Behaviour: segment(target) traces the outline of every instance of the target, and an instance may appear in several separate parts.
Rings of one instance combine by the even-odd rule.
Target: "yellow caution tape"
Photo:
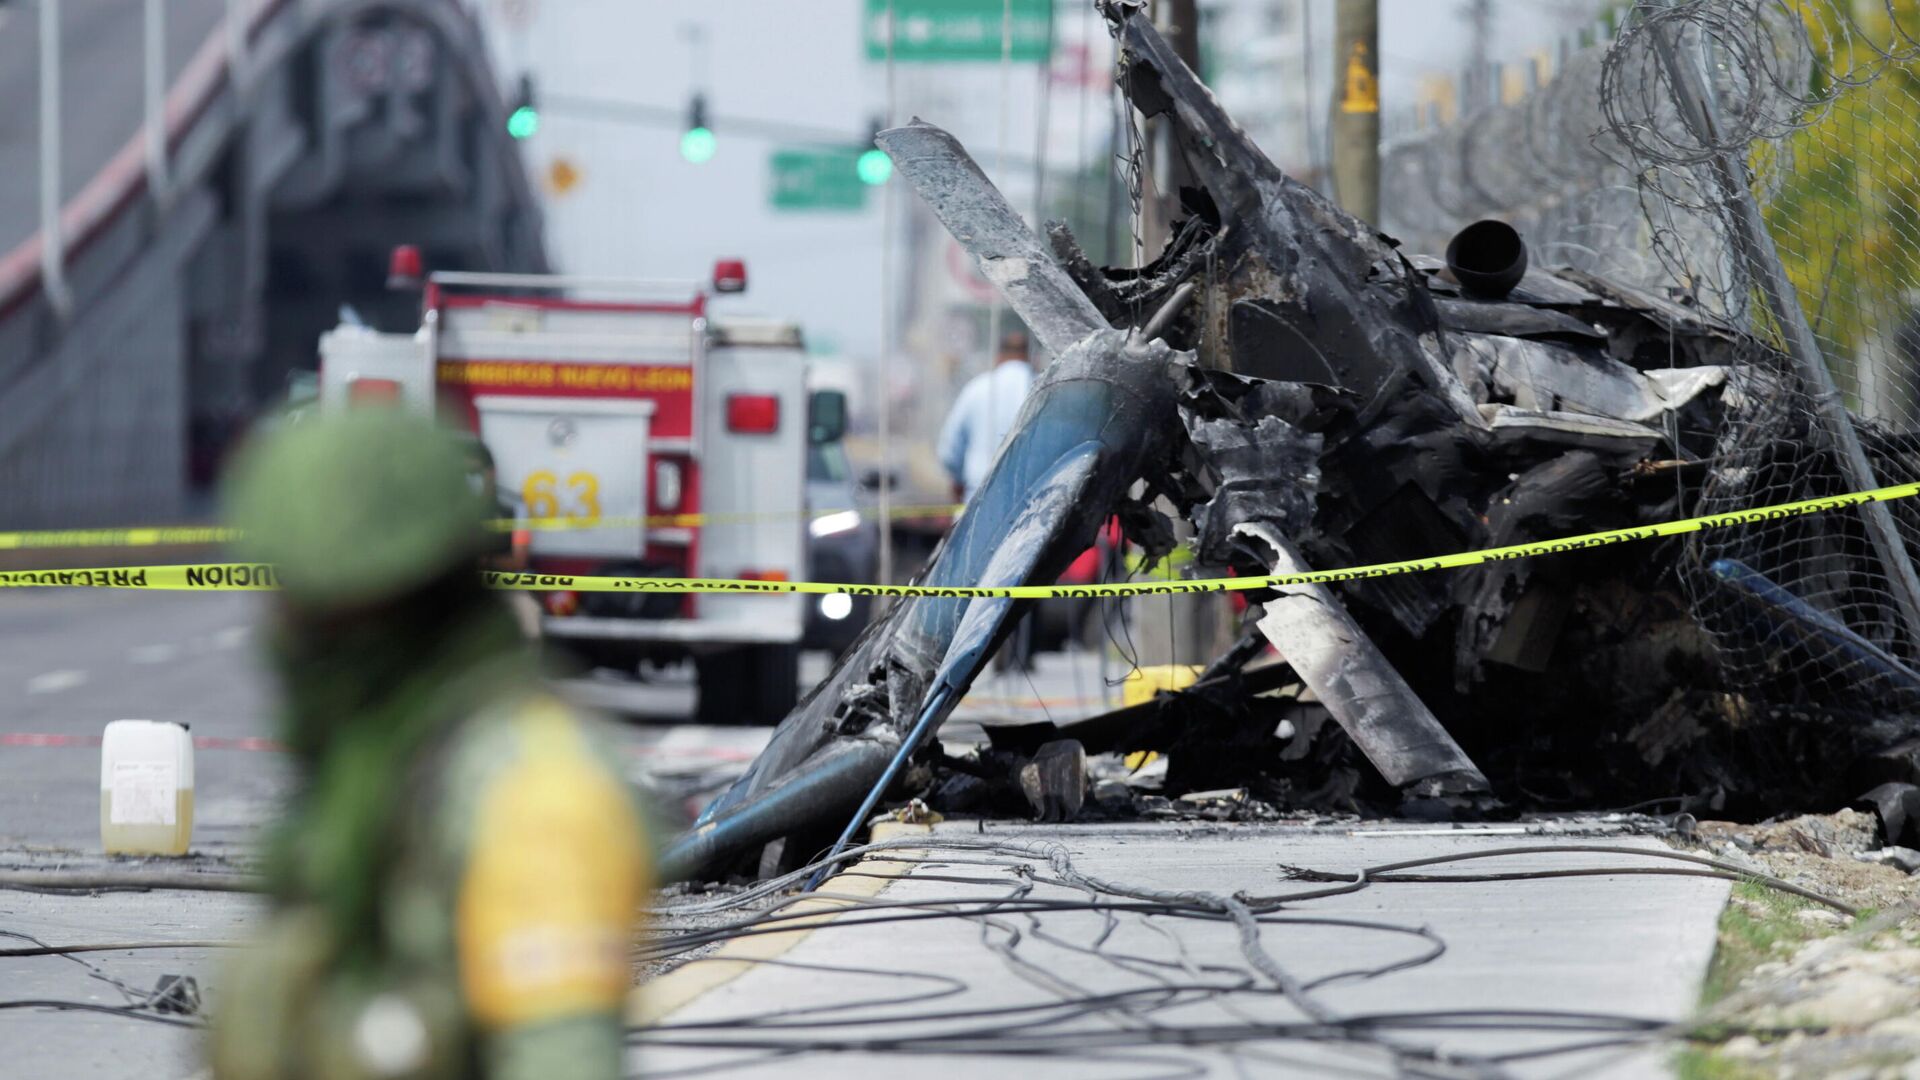
[[[790,518],[804,514],[815,520],[846,513],[855,513],[864,518],[877,518],[880,512],[875,508],[847,509],[836,510],[670,514],[641,517],[555,517],[524,519],[501,518],[490,521],[487,526],[494,531],[508,532],[523,529],[534,531],[580,531],[607,528],[634,528],[698,527],[712,525],[749,523]],[[887,515],[894,519],[955,515],[964,509],[964,503],[892,507]]]
[[[229,528],[213,526],[165,526],[161,527],[133,527],[75,530],[20,531],[0,533],[0,549],[42,549],[100,547],[128,547],[227,543],[237,538],[239,532]]]
[[[89,529],[0,532],[0,550],[26,550],[228,544],[240,538],[240,530],[221,526],[154,526]],[[659,528],[748,523],[797,516],[803,512],[817,519],[851,511],[865,519],[879,516],[876,508],[787,512],[698,513],[606,518],[556,517],[523,520],[506,518],[490,520],[487,527],[494,531],[577,531],[607,528]],[[959,503],[892,507],[888,515],[895,519],[958,514],[964,508]]]
[[[1140,581],[1072,586],[952,587],[751,580],[584,576],[488,571],[482,575],[487,586],[500,590],[653,593],[791,593],[918,597],[1002,597],[1038,599],[1246,591],[1292,585],[1339,582],[1515,560],[1726,527],[1779,520],[1836,509],[1920,495],[1920,482],[1837,496],[1818,498],[1657,524],[1411,560],[1301,573],[1195,580]],[[277,588],[274,567],[254,562],[96,569],[0,571],[0,588],[49,586],[178,590],[253,591]]]

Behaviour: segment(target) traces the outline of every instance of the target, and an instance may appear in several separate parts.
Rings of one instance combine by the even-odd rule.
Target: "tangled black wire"
[[[1157,1070],[1150,1075],[1204,1075],[1210,1062],[1177,1051],[1218,1051],[1235,1069],[1281,1065],[1328,1075],[1329,1062],[1288,1057],[1288,1048],[1311,1044],[1361,1056],[1349,1066],[1354,1075],[1498,1077],[1515,1061],[1582,1051],[1637,1047],[1684,1029],[1661,1019],[1546,1009],[1466,1009],[1349,1013],[1334,1009],[1318,992],[1332,984],[1373,978],[1430,964],[1446,953],[1447,943],[1430,928],[1388,921],[1289,912],[1302,903],[1404,881],[1488,881],[1647,873],[1751,879],[1747,869],[1699,855],[1602,844],[1525,845],[1383,864],[1345,875],[1291,870],[1290,879],[1318,884],[1268,896],[1148,888],[1084,874],[1061,844],[944,835],[889,839],[849,851],[834,861],[846,868],[799,911],[777,906],[723,925],[663,934],[642,946],[641,959],[656,962],[701,953],[719,943],[804,929],[818,932],[956,919],[977,923],[982,944],[1044,996],[1034,1002],[922,1011],[927,1003],[964,994],[968,984],[947,972],[797,965],[790,961],[748,961],[923,985],[921,991],[822,1003],[818,997],[773,1011],[666,1022],[632,1030],[628,1041],[642,1048],[733,1052],[727,1059],[651,1075],[693,1075],[817,1052],[1053,1058]],[[1394,935],[1415,946],[1385,963],[1302,979],[1279,961],[1264,939],[1273,931],[1307,926]],[[1480,873],[1415,874],[1427,866],[1550,852],[1635,856],[1659,861],[1654,865],[1559,867]],[[682,918],[750,909],[780,897],[819,867],[810,866],[730,896],[653,909],[658,918]],[[833,882],[864,876],[900,877],[900,863],[913,868],[911,880],[991,888],[991,893],[879,898],[832,891]],[[1550,1045],[1498,1054],[1462,1055],[1434,1044],[1433,1032],[1490,1030],[1560,1037]],[[1018,947],[1029,938],[1148,981],[1116,990],[1023,955]],[[1232,927],[1240,964],[1200,963],[1170,922]],[[1125,918],[1163,937],[1175,950],[1172,958],[1122,950],[1112,943]],[[1067,913],[1094,913],[1102,920],[1092,942],[1070,941],[1042,920]],[[1762,882],[1852,915],[1848,906],[1786,882],[1762,877]],[[1202,1006],[1225,1013],[1225,1021],[1192,1019]],[[1037,894],[1042,886],[1079,893],[1076,898]],[[894,866],[845,865],[863,856]],[[983,866],[991,873],[944,873]],[[1273,1018],[1275,1004],[1290,1015]]]
[[[1235,1071],[1288,1069],[1315,1075],[1500,1078],[1517,1062],[1575,1053],[1636,1048],[1689,1031],[1688,1025],[1649,1017],[1538,1008],[1462,1008],[1353,1012],[1336,1009],[1322,995],[1328,987],[1420,968],[1446,955],[1448,942],[1425,925],[1297,911],[1301,904],[1404,882],[1490,882],[1623,874],[1676,874],[1756,881],[1852,915],[1853,908],[1807,889],[1704,855],[1597,843],[1527,844],[1380,864],[1347,874],[1281,867],[1296,887],[1264,896],[1150,888],[1084,873],[1061,843],[944,835],[885,839],[716,899],[682,900],[645,912],[661,922],[755,911],[718,925],[656,935],[639,946],[636,959],[647,962],[715,960],[797,970],[836,980],[879,980],[881,991],[841,997],[816,992],[778,1009],[728,1016],[690,1017],[630,1028],[628,1042],[639,1049],[726,1052],[726,1057],[664,1071],[649,1065],[646,1076],[697,1075],[823,1052],[1055,1060],[1113,1075],[1189,1076],[1207,1074],[1220,1054]],[[1034,1000],[927,1008],[973,990],[966,980],[948,972],[812,963],[776,956],[706,955],[714,946],[761,936],[955,920],[977,925],[980,944],[1041,995]],[[55,999],[0,1000],[0,1009],[77,1010],[191,1029],[201,1021],[157,1012],[150,996],[75,954],[122,949],[219,947],[233,943],[213,941],[53,943],[8,930],[24,946],[0,948],[0,956],[59,956],[122,992],[126,1005]],[[1310,927],[1392,936],[1410,947],[1371,964],[1302,977],[1275,955],[1269,936]],[[1627,856],[1637,863],[1429,873],[1431,867],[1546,853]],[[1550,1041],[1498,1053],[1465,1054],[1439,1045],[1438,1036],[1466,1031],[1532,1035]],[[868,896],[833,889],[866,878],[898,881],[910,867],[913,883],[960,886],[952,895]],[[1200,958],[1178,927],[1231,928],[1236,962]],[[1170,956],[1119,947],[1114,940],[1127,928],[1149,931],[1168,943]],[[1091,941],[1065,935],[1048,917],[1092,913],[1100,921]],[[840,869],[824,889],[800,898],[793,891],[823,865]],[[1071,970],[1021,949],[1030,940],[1077,958]],[[1088,971],[1126,978],[1133,985],[1116,985]]]

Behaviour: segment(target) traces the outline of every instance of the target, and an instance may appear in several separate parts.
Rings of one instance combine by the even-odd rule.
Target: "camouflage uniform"
[[[541,689],[533,660],[499,601],[479,586],[473,562],[485,545],[485,507],[466,484],[461,451],[448,437],[388,413],[325,420],[288,431],[241,463],[231,496],[248,557],[277,563],[282,586],[268,653],[286,689],[285,735],[300,766],[302,786],[268,853],[274,903],[256,945],[242,953],[221,987],[212,1050],[214,1074],[223,1078],[614,1077],[620,1072],[623,1003],[631,982],[628,950],[635,909],[644,897],[647,857],[638,809],[610,756],[569,708]]]

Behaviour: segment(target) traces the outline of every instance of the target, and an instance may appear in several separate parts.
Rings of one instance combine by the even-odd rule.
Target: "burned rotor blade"
[[[1259,626],[1355,744],[1388,782],[1415,795],[1446,795],[1488,792],[1490,786],[1482,773],[1324,584],[1278,586],[1279,599],[1268,602]],[[1272,572],[1280,575],[1311,569],[1289,540],[1267,523],[1244,523],[1234,533],[1255,539],[1273,551]]]
[[[675,841],[661,861],[676,877],[693,877],[725,865],[778,836],[810,835],[864,818],[857,808],[872,803],[911,752],[936,731],[1030,602],[1002,598],[920,597],[907,600],[837,665],[824,684],[783,721],[749,772],[711,806],[692,831]],[[1165,454],[1170,431],[1177,431],[1175,366],[1191,360],[1160,342],[1142,342],[1121,331],[1103,327],[1057,355],[1039,376],[995,462],[919,582],[932,587],[1052,583],[1085,548],[1147,463]],[[848,744],[863,744],[857,760],[846,756]]]
[[[1187,66],[1140,8],[1108,3],[1101,7],[1116,29],[1121,45],[1130,55],[1125,74],[1127,96],[1148,117],[1172,110],[1179,123],[1174,128],[1200,181],[1217,194],[1251,192],[1251,184],[1279,182],[1285,175],[1225,112],[1209,90]]]
[[[1092,302],[1053,259],[1050,252],[949,132],[917,119],[910,124],[880,132],[875,140],[946,228],[970,252],[983,275],[1001,290],[1010,306],[1029,327],[1049,353],[1057,355],[1095,331],[1109,326]]]
[[[1164,342],[1149,342],[1119,330],[1104,329],[1090,334],[1054,359],[1023,405],[1013,432],[926,576],[929,584],[1017,585],[1056,580],[1078,553],[1092,544],[1099,528],[1148,461],[1165,451],[1167,427],[1174,422],[1175,385],[1170,365],[1174,355]],[[948,716],[1031,601],[981,596],[957,606],[939,597],[919,604],[911,616],[924,641],[944,641],[946,648],[920,714],[892,760],[844,828],[831,853],[847,846],[911,755],[918,752]]]
[[[1035,382],[990,470],[920,580],[930,587],[1051,583],[1084,548],[1147,464],[1163,455],[1177,425],[1174,368],[1192,359],[1161,343],[1112,329],[951,135],[932,125],[917,123],[880,133],[879,143],[1054,357]],[[662,863],[677,877],[695,876],[732,861],[776,837],[806,835],[847,822],[836,849],[858,828],[912,753],[936,731],[1029,603],[997,598],[923,597],[907,600],[838,664],[825,683],[785,719],[755,764],[667,852]],[[849,741],[867,744],[857,757],[845,753]]]
[[[689,880],[736,855],[784,836],[799,822],[824,819],[860,798],[885,766],[894,745],[870,739],[847,739],[835,744],[829,753],[822,753],[805,774],[785,773],[782,781],[763,789],[754,799],[727,811],[706,815],[663,852],[656,872],[662,882]]]

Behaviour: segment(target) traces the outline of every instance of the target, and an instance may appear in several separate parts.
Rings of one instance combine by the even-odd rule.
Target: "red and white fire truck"
[[[547,573],[797,580],[806,574],[806,461],[822,424],[843,426],[844,398],[823,407],[806,393],[806,359],[798,327],[779,321],[709,316],[709,292],[699,283],[589,279],[542,275],[435,273],[425,281],[422,326],[409,335],[343,325],[321,337],[320,406],[324,411],[379,400],[433,412],[475,433],[494,457],[500,496],[527,519],[562,519],[565,527],[530,531],[531,570]],[[631,670],[642,660],[693,659],[699,676],[700,718],[707,723],[771,722],[793,706],[805,610],[802,596],[554,592],[539,594],[544,638],[597,666]],[[746,285],[744,264],[724,260],[716,266],[713,292],[739,292]]]

